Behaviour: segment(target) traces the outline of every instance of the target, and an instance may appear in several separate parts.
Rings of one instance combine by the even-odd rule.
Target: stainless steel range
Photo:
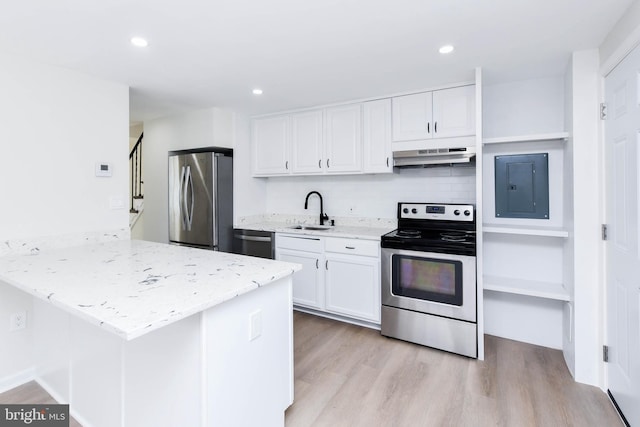
[[[417,203],[398,203],[398,229],[381,237],[382,253],[381,272],[382,293],[381,334],[471,357],[477,357],[477,315],[475,209],[473,205]]]

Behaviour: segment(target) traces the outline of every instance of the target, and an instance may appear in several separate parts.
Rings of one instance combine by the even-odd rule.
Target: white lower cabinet
[[[316,309],[324,310],[324,280],[325,264],[323,242],[321,238],[317,238],[305,236],[283,236],[277,233],[276,242],[276,258],[279,260],[301,264],[303,268],[293,276],[293,300],[294,304]]]
[[[380,245],[378,241],[342,238],[286,235],[278,233],[276,237],[276,259],[303,264],[303,269],[293,276],[293,301],[296,306],[312,309],[316,312],[336,315],[340,318],[350,318],[355,320],[378,324],[380,323]]]
[[[327,311],[347,316],[354,317],[378,323],[380,322],[380,275],[378,258],[374,258],[363,256],[326,253],[325,304]]]

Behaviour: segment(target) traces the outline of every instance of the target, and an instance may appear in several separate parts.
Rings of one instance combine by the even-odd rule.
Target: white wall
[[[483,130],[485,138],[531,134],[540,134],[564,131],[564,84],[562,76],[552,77],[489,85],[485,86],[483,96]]]
[[[252,178],[252,158],[250,138],[250,118],[245,115],[237,113],[235,123],[234,168],[234,224],[238,224],[238,218],[245,216],[261,215],[266,212],[266,180]]]
[[[602,272],[601,261],[602,242],[600,238],[601,211],[604,201],[602,195],[601,174],[601,158],[599,141],[600,127],[598,108],[600,98],[599,57],[597,49],[575,52],[572,58],[573,72],[573,127],[571,131],[573,139],[574,173],[573,203],[576,214],[574,218],[574,298],[575,334],[575,377],[577,381],[595,385],[601,384],[599,368],[600,364],[600,349],[603,341],[603,322],[599,280]]]
[[[569,230],[574,230],[574,216],[575,208],[573,203],[574,189],[573,176],[574,172],[574,139],[572,131],[573,127],[573,59],[570,59],[565,74],[565,128],[570,132],[569,137],[565,145],[564,168],[564,173],[567,178],[567,187],[564,193],[564,225]],[[575,332],[576,328],[574,312],[574,303],[573,299],[563,306],[563,323],[564,327],[563,338],[563,353],[567,366],[571,373],[575,378]],[[574,296],[574,288],[575,276],[574,272],[575,254],[575,244],[574,233],[570,232],[564,244],[563,277],[563,282],[570,296]]]
[[[0,198],[2,205],[0,212],[0,241],[85,232],[128,228],[127,148],[128,144],[128,87],[107,82],[68,70],[30,62],[12,56],[0,55],[0,115],[2,122],[0,129],[0,144],[4,153],[0,173]],[[0,288],[0,381],[31,366],[30,327],[21,332],[8,332],[8,315],[19,310],[31,310],[31,299],[3,284]],[[111,162],[114,175],[110,178],[97,178],[93,172],[97,161]],[[111,197],[121,198],[124,202],[123,209],[109,209]]]
[[[600,64],[601,73],[604,75],[608,74],[640,41],[640,0],[635,0],[612,29],[599,48]]]
[[[179,115],[166,117],[149,121],[144,123],[144,159],[143,176],[145,192],[144,197],[145,206],[143,215],[144,219],[142,235],[144,239],[164,243],[168,243],[168,151],[177,150],[217,146],[216,147],[233,148],[235,136],[234,112],[217,108],[210,108]]]

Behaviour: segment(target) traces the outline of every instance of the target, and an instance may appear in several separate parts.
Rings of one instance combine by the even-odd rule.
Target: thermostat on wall
[[[95,166],[95,173],[96,177],[111,177],[112,175],[112,167],[110,163],[102,162],[97,162]]]

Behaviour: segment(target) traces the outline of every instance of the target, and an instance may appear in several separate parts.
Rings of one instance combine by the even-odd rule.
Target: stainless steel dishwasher
[[[233,252],[239,254],[271,259],[275,259],[275,232],[240,229],[234,229]]]

